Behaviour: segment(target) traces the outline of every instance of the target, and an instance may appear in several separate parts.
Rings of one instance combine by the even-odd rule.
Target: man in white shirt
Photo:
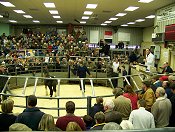
[[[129,121],[133,124],[135,130],[136,129],[144,129],[155,128],[155,125],[154,118],[152,114],[146,110],[145,109],[146,105],[146,101],[142,99],[141,99],[137,102],[138,106],[139,109],[135,110],[132,111],[129,117]]]
[[[145,63],[146,67],[147,65],[147,70],[150,71],[150,68],[153,67],[154,67],[155,63],[155,56],[151,53],[150,49],[146,49],[146,59],[144,59]]]
[[[112,66],[113,70],[112,77],[118,77],[118,73],[119,63],[118,59],[116,58],[113,63]],[[115,89],[118,85],[118,79],[112,79],[112,82]]]

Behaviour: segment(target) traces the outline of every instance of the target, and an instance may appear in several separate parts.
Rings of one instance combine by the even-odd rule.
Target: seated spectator
[[[126,85],[124,89],[125,90],[125,94],[124,92],[123,96],[130,99],[131,101],[132,106],[132,110],[133,110],[137,109],[137,105],[138,97],[137,95],[133,90],[132,86],[128,85]]]
[[[129,130],[134,129],[133,124],[128,120],[124,120],[120,123],[120,127],[121,126],[123,130]]]
[[[140,109],[134,110],[132,111],[130,115],[129,120],[133,125],[135,129],[144,129],[155,128],[155,124],[153,115],[145,109],[146,105],[146,101],[142,99],[141,98],[138,102],[138,108]]]
[[[74,122],[78,123],[82,130],[86,130],[85,124],[81,118],[77,116],[74,115],[75,107],[75,103],[71,101],[67,101],[69,102],[66,102],[66,110],[67,114],[64,116],[58,118],[56,122],[56,127],[60,128],[61,130],[65,131],[68,123],[70,122]]]
[[[9,130],[9,126],[13,124],[14,122],[15,124],[16,117],[17,116],[13,115],[12,111],[13,109],[14,101],[10,99],[7,99],[3,101],[1,105],[2,114],[0,114],[0,131],[7,131]]]
[[[103,102],[105,113],[104,111],[105,117],[105,119],[107,115],[108,117],[108,113],[109,115],[111,111],[112,112],[114,108],[114,102],[110,99],[108,99],[104,101],[104,104]]]
[[[115,88],[113,91],[114,96],[115,94],[115,99],[113,101],[115,106],[114,107],[114,111],[120,112],[122,116],[122,119],[126,119],[126,120],[128,119],[132,109],[131,103],[130,99],[127,98],[123,96],[123,90],[120,88]]]
[[[15,123],[13,124],[9,127],[9,131],[31,131],[33,130],[24,124],[20,123]]]
[[[171,67],[169,66],[168,62],[164,62],[163,66],[162,67],[163,69],[162,74],[169,73],[167,74],[172,73],[173,73],[173,71]]]
[[[96,113],[101,111],[104,112],[103,102],[103,98],[101,97],[97,97],[96,100],[96,105],[95,103],[93,107],[91,107],[90,111],[90,115],[93,119],[94,117],[94,116]]]
[[[36,130],[34,131],[38,130],[38,126],[41,119],[44,114],[44,113],[39,110],[40,109],[36,107],[37,103],[37,99],[35,95],[30,95],[29,97],[28,95],[27,102],[28,106],[27,107],[22,113],[17,116],[16,123],[21,123],[26,125],[33,130]]]
[[[120,113],[116,111],[112,111],[106,115],[105,116],[105,123],[114,122],[118,124],[120,124],[122,121],[122,117]]]
[[[66,128],[66,131],[82,131],[82,130],[78,123],[74,122],[69,122]]]
[[[103,112],[97,112],[94,116],[94,117],[96,124],[89,130],[102,130],[102,129],[105,124],[105,116]]]
[[[60,131],[60,129],[56,127],[55,128],[54,117],[52,115],[48,114],[44,114],[42,117],[38,126],[38,130],[43,131]]]
[[[169,121],[172,111],[172,106],[170,100],[165,97],[165,89],[162,87],[158,87],[156,90],[156,97],[157,97],[156,101],[153,105],[151,109],[151,113],[153,114],[155,121],[156,127],[160,128],[165,127],[169,125]]]
[[[103,130],[122,130],[122,128],[119,124],[112,122],[108,122],[110,123],[105,124],[103,128]]]
[[[88,115],[84,115],[86,116],[83,116],[83,120],[86,126],[86,130],[89,130],[93,125],[93,121],[94,121],[92,117]]]

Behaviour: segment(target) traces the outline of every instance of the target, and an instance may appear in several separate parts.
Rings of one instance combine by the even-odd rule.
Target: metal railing
[[[38,96],[36,97],[39,99],[48,99],[57,100],[57,106],[55,107],[38,107],[41,109],[56,110],[58,114],[56,115],[59,116],[60,114],[60,110],[65,110],[65,107],[60,107],[60,101],[65,99],[69,99],[73,100],[76,99],[80,100],[85,99],[87,103],[87,105],[82,107],[76,107],[76,109],[85,109],[87,110],[87,114],[89,114],[92,102],[92,99],[97,97],[95,92],[94,83],[96,80],[100,80],[109,81],[109,85],[110,84],[108,87],[114,88],[113,85],[112,80],[115,79],[122,79],[124,78],[130,86],[130,82],[128,79],[129,77],[133,79],[132,80],[136,88],[137,88],[136,91],[140,91],[139,87],[134,79],[135,76],[140,78],[142,81],[142,77],[141,76],[145,74],[138,74],[136,75],[129,75],[120,77],[104,78],[46,78],[49,79],[56,79],[58,83],[56,97]],[[38,81],[38,80],[43,79],[47,79],[42,77],[24,76],[10,76],[0,75],[0,78],[4,77],[8,79],[5,80],[7,80],[2,91],[1,91],[0,95],[4,98],[11,96],[12,97],[16,97],[25,98],[25,100],[26,104],[24,105],[15,104],[14,107],[25,108],[27,107],[27,97],[28,97],[25,93],[28,82],[30,78],[34,79],[34,85],[33,90],[31,94],[35,95],[36,93],[36,89]],[[60,94],[60,82],[64,80],[69,81],[74,80],[72,81],[77,81],[81,82],[82,88],[82,96],[80,97],[61,97]],[[17,94],[7,93],[5,92],[9,90],[8,84],[9,82],[12,78],[17,78],[17,79],[21,78],[25,79],[24,85],[23,88],[21,95],[19,94],[21,93]],[[91,87],[91,91],[92,95],[90,96],[85,96],[83,82],[83,80],[86,80],[87,83],[87,79]],[[112,97],[115,95],[104,95],[100,97]]]

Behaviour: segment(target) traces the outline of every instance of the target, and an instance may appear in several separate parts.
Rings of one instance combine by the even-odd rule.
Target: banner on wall
[[[112,33],[112,31],[106,31],[105,30],[104,39],[112,39],[113,38]]]

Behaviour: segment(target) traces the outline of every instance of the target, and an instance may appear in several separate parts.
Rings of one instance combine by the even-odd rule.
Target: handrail
[[[138,76],[142,75],[141,73],[139,74],[130,75],[118,77],[104,78],[46,78],[42,77],[24,76],[14,76],[0,75],[0,77],[8,77],[8,79],[4,87],[4,88],[0,94],[2,96],[7,96],[16,97],[25,98],[26,102],[25,106],[23,105],[21,105],[15,104],[14,107],[18,107],[23,108],[27,107],[27,97],[29,97],[25,95],[25,91],[30,78],[35,79],[34,82],[35,82],[34,85],[33,93],[31,94],[35,94],[38,80],[41,79],[48,79],[53,80],[51,79],[57,80],[58,84],[57,92],[56,97],[38,96],[36,97],[39,99],[53,99],[57,100],[57,107],[39,107],[40,109],[57,110],[58,112],[58,117],[60,113],[60,110],[65,110],[65,107],[60,107],[60,100],[69,99],[73,100],[74,99],[83,99],[87,100],[87,106],[81,107],[76,107],[76,109],[87,109],[87,114],[89,114],[90,109],[91,105],[91,101],[92,99],[98,97],[95,94],[95,89],[93,84],[95,80],[108,80],[110,82],[111,88],[114,88],[112,84],[112,79],[118,79],[125,78],[125,80],[127,80],[127,83],[130,84],[128,80],[127,79],[129,77],[133,80],[134,80],[133,76]],[[61,97],[60,94],[60,81],[62,81],[63,80],[76,80],[81,82],[82,90],[82,96],[78,97]],[[10,93],[11,94],[5,93],[6,87],[7,89],[6,85],[11,78],[25,78],[25,81],[22,93],[22,95],[17,95]],[[84,93],[84,88],[83,81],[85,80],[89,80],[91,86],[92,94],[93,95],[89,96],[86,97]],[[114,97],[114,95],[104,95],[100,97],[106,98],[104,97]],[[139,89],[135,81],[133,81],[136,87],[137,87],[137,91],[139,91]]]

